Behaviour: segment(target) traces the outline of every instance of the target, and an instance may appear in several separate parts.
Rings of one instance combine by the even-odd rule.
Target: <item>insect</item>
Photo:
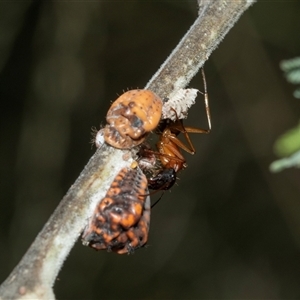
[[[142,143],[149,132],[156,128],[160,120],[162,112],[162,100],[150,90],[130,90],[121,95],[111,106],[107,114],[106,119],[108,123],[105,127],[103,135],[106,142],[115,148],[124,149],[130,149]]]
[[[148,188],[152,189],[153,190],[167,190],[171,188],[174,184],[176,181],[176,171],[172,168],[165,168],[161,170],[160,170],[156,175],[149,178],[148,179]]]
[[[159,157],[161,166],[160,170],[155,172],[152,177],[148,178],[148,188],[156,190],[166,190],[171,188],[176,181],[176,174],[187,166],[186,161],[181,151],[181,149],[191,154],[195,154],[195,148],[192,143],[188,133],[203,133],[208,134],[211,130],[211,119],[208,98],[207,88],[205,76],[203,69],[202,70],[202,74],[204,86],[204,99],[208,124],[208,129],[203,129],[184,126],[182,119],[178,119],[177,112],[173,109],[176,119],[175,121],[168,119],[161,121],[156,132],[159,136],[159,140],[156,145],[157,149],[157,152],[147,149],[143,149],[144,155],[146,157],[154,154]],[[181,132],[184,136],[187,144],[183,143],[178,137]]]
[[[130,254],[147,243],[150,223],[150,198],[147,194],[148,190],[146,177],[139,167],[132,168],[127,166],[120,171],[113,181],[105,197],[98,204],[91,219],[82,236],[83,245],[87,245],[97,250],[103,250],[112,251],[121,254],[127,253]]]

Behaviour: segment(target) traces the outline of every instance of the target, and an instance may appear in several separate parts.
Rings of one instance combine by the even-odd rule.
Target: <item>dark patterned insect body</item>
[[[153,190],[167,190],[169,189],[175,184],[176,180],[176,173],[174,169],[172,168],[164,168],[158,173],[156,175],[149,178],[148,179],[148,188],[152,189]]]
[[[91,219],[82,236],[83,245],[87,245],[97,250],[103,250],[112,251],[121,254],[128,253],[132,253],[137,249],[144,246],[147,242],[150,223],[150,199],[147,186],[147,178],[139,167],[133,168],[123,168],[115,178],[106,195],[98,204]]]

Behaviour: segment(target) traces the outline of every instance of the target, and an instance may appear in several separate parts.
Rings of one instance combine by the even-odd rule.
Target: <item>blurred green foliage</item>
[[[296,58],[281,61],[280,66],[281,69],[285,72],[285,76],[287,79],[287,81],[291,83],[296,85],[300,85],[300,57],[294,57]],[[300,99],[300,87],[298,87],[295,91],[293,96]]]
[[[289,130],[280,136],[276,141],[274,145],[274,151],[277,156],[284,158],[274,161],[270,166],[270,170],[273,172],[277,172],[281,171],[286,168],[295,167],[300,167],[300,122],[297,126]],[[292,59],[287,60],[283,60],[280,64],[280,68],[284,71],[287,81],[293,84],[300,84],[300,56]],[[300,88],[297,88],[294,93],[294,98],[300,98]]]
[[[291,155],[299,150],[300,150],[300,122],[297,126],[289,130],[278,138],[276,141],[274,146],[274,150],[277,156],[281,157],[285,157]]]

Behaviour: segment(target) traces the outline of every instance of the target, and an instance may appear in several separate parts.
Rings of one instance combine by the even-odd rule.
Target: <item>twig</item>
[[[200,8],[198,17],[194,23],[167,59],[161,66],[147,84],[145,88],[153,91],[163,99],[169,98],[171,94],[182,88],[186,87],[191,80],[209,57],[212,52],[220,43],[226,34],[248,7],[256,1],[254,0],[240,0],[235,1],[219,0],[201,0],[199,4]]]
[[[71,187],[31,246],[20,262],[0,288],[0,299],[22,299],[22,297],[29,299],[55,299],[52,289],[55,279],[63,263],[87,222],[88,217],[91,215],[96,205],[105,195],[106,191],[114,178],[121,168],[129,164],[132,160],[125,161],[123,158],[124,152],[107,146],[103,146],[96,151],[76,181]]]
[[[124,160],[124,151],[115,149],[105,144],[94,154],[76,181],[72,186],[20,262],[0,287],[0,299],[55,299],[52,288],[58,273],[71,249],[84,228],[96,205],[104,196],[111,183],[121,168],[131,165],[132,159]],[[179,89],[185,87],[221,41],[225,35],[242,14],[256,0],[237,0],[233,1],[217,0],[204,0],[200,3],[200,9],[198,18],[162,66],[148,83],[145,88],[153,91],[163,99],[168,97]]]

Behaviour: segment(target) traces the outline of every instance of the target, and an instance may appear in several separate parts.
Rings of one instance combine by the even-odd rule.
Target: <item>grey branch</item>
[[[214,49],[218,46],[226,34],[243,13],[255,0],[230,1],[222,0],[215,1],[207,0],[201,0],[199,4],[199,16],[189,30],[175,48],[171,54],[149,81],[145,88],[153,91],[163,99],[168,98],[171,93],[181,88],[186,87],[191,80],[209,57]]]
[[[115,149],[105,144],[94,154],[76,181],[71,187],[55,211],[19,263],[0,287],[0,299],[55,299],[52,287],[65,259],[83,230],[96,205],[105,195],[111,183],[121,168],[130,165],[133,159],[129,156],[126,161],[124,157],[125,151]],[[151,90],[163,99],[168,97],[175,91],[186,86],[218,45],[229,30],[244,12],[256,0],[237,0],[233,1],[217,0],[201,0],[199,4],[199,15],[195,22],[154,76],[150,80],[145,88]]]

